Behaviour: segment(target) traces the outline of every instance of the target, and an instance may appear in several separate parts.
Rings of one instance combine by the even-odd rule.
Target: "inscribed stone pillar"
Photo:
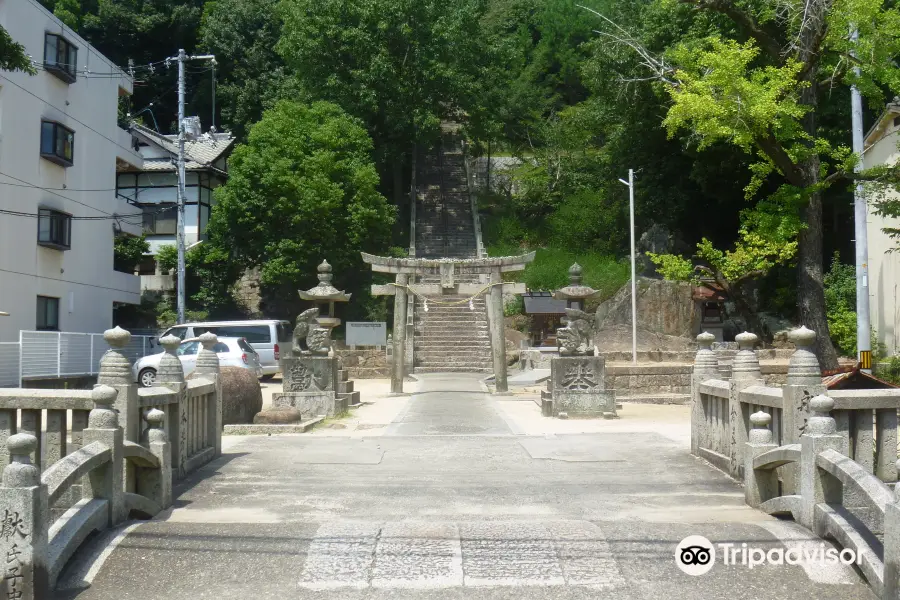
[[[495,384],[495,392],[500,393],[508,392],[506,353],[503,312],[503,289],[500,269],[493,269],[491,275],[492,286],[490,291],[491,317],[489,325],[490,327],[491,347]]]
[[[825,392],[825,387],[822,382],[821,369],[814,351],[816,333],[804,326],[789,332],[789,339],[797,348],[790,358],[786,382],[782,389],[783,399],[782,424],[782,434],[781,445],[799,443],[809,417],[809,401],[814,397]],[[799,475],[799,465],[787,464],[781,470],[784,494],[795,494],[799,492],[799,487],[796,482]],[[845,430],[841,434],[846,435]]]
[[[396,278],[394,313],[393,344],[393,354],[391,384],[391,392],[399,394],[403,392],[404,366],[406,351],[407,292],[408,275],[403,273],[397,273]]]

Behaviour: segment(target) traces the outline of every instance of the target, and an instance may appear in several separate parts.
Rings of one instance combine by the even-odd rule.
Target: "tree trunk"
[[[823,212],[821,191],[811,194],[807,205],[802,210],[801,217],[806,227],[800,231],[798,238],[798,306],[801,323],[817,333],[816,344],[816,352],[822,369],[829,370],[838,368],[837,354],[831,341],[826,312],[824,289],[823,256]],[[817,88],[815,77],[816,70],[811,68],[810,85],[804,89],[801,95],[801,102],[811,107],[805,119],[804,126],[807,132],[815,137],[816,131]],[[817,153],[801,164],[807,189],[816,185],[819,181],[821,164]]]
[[[405,195],[405,192],[403,184],[403,157],[401,155],[393,157],[391,166],[392,168],[393,188],[394,204],[398,207],[402,206]]]

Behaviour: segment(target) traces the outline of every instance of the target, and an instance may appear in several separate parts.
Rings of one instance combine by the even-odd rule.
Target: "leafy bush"
[[[897,385],[900,385],[900,356],[892,356],[884,361],[876,363],[875,367],[875,375],[884,380]]]
[[[856,301],[856,278],[854,266],[841,263],[839,253],[835,252],[830,269],[824,277],[826,308],[830,334],[832,341],[839,351],[847,356],[855,356],[857,351],[857,316],[855,311]]]

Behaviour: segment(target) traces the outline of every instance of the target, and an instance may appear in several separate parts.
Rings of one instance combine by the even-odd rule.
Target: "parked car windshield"
[[[186,336],[187,328],[185,327],[173,327],[165,333],[163,337],[167,335],[172,335],[179,338],[183,340]]]
[[[200,345],[198,341],[192,341],[190,342],[182,343],[179,347],[177,353],[178,356],[183,356],[197,354]]]
[[[268,325],[230,325],[226,326],[212,326],[205,329],[221,337],[229,337],[244,338],[250,343],[272,343],[270,329]],[[197,327],[194,331],[198,332],[202,328]]]

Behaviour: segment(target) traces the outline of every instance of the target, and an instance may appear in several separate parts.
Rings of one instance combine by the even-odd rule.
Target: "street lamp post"
[[[627,181],[619,179],[620,182],[629,187],[630,230],[631,260],[631,276],[632,332],[632,363],[637,364],[637,330],[636,321],[637,317],[636,304],[636,263],[635,240],[635,214],[634,191],[634,173],[633,169],[629,169],[629,176]]]

